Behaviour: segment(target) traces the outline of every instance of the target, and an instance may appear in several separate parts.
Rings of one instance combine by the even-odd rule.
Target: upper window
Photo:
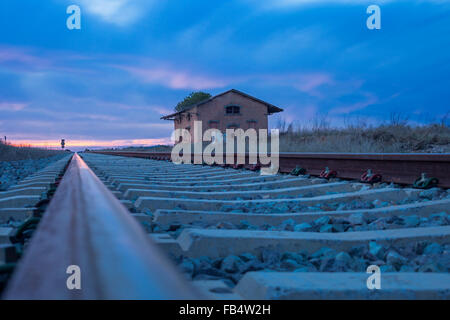
[[[226,114],[240,114],[240,106],[236,106],[232,105],[234,106],[226,106]]]

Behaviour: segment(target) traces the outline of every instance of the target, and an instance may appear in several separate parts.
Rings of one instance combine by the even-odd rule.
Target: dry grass
[[[18,147],[6,144],[0,142],[0,161],[11,161],[31,159],[37,159],[50,157],[55,155],[60,154],[65,151],[55,150],[51,150],[29,147]]]
[[[164,145],[156,145],[158,146],[142,147],[130,147],[120,148],[104,149],[100,150],[103,151],[118,151],[116,150],[125,151],[132,151],[130,152],[137,151],[157,152],[171,152],[172,148],[172,146]]]
[[[280,152],[337,152],[360,153],[397,153],[420,152],[445,153],[450,152],[450,126],[444,121],[437,123],[420,126],[414,126],[408,125],[408,120],[400,120],[392,117],[390,122],[380,126],[374,127],[361,124],[359,125],[349,125],[343,128],[333,128],[327,121],[317,121],[311,126],[307,128],[297,127],[291,124],[287,125],[283,122],[279,123],[280,135]]]

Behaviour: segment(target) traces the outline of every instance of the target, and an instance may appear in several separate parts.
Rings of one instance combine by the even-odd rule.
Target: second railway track
[[[261,176],[257,172],[225,168],[188,165],[177,165],[163,161],[87,153],[83,153],[82,158],[114,196],[129,210],[128,214],[141,224],[147,233],[149,243],[155,243],[173,263],[189,282],[181,291],[190,286],[194,296],[215,299],[364,299],[369,298],[406,299],[450,299],[450,193],[444,189],[419,190],[385,183],[370,185],[352,181],[328,180],[305,176],[298,177],[284,174]],[[90,224],[108,223],[110,209],[95,203],[97,194],[94,183],[81,180],[89,185],[92,199],[83,190],[79,191],[85,202],[104,212],[96,218],[93,210]],[[380,266],[382,281],[382,290],[368,290],[366,268],[371,265]],[[21,276],[16,275],[9,297],[14,297],[21,286]],[[101,242],[106,246],[121,246],[123,241],[110,239],[105,235]],[[101,298],[120,297],[125,295],[94,295]],[[117,260],[131,258],[123,253],[116,255]],[[137,248],[133,253],[144,254],[146,248]],[[123,282],[118,289],[127,288]],[[144,241],[137,236],[133,241]],[[127,238],[127,232],[118,233]]]

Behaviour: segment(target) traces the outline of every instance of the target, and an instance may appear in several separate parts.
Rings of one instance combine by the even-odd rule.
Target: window
[[[209,123],[209,128],[214,129],[218,129],[219,121],[215,120],[210,120]]]
[[[240,107],[238,106],[226,106],[226,114],[240,114]]]
[[[227,125],[227,129],[236,129],[240,128],[240,125],[236,123],[232,123]]]
[[[248,126],[248,128],[252,128],[255,129],[256,127],[257,121],[252,119],[253,120],[247,120]]]

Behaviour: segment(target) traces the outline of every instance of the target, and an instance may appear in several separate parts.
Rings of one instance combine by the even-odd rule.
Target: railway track
[[[381,174],[382,181],[410,185],[424,173],[439,180],[438,187],[450,188],[450,154],[421,154],[417,153],[409,154],[405,153],[399,154],[354,154],[332,153],[280,153],[279,156],[280,173],[288,173],[298,166],[306,169],[308,174],[314,175],[318,176],[326,167],[336,172],[339,178],[346,179],[358,180],[365,171],[370,169],[375,173]],[[158,160],[171,160],[171,152],[101,151],[100,154],[151,159]],[[248,154],[244,155],[236,154],[234,158],[234,163],[237,163],[238,158],[246,164],[250,163]],[[191,163],[194,163],[195,155],[192,153]],[[251,168],[251,165],[246,165],[247,168]]]
[[[370,185],[352,181],[283,174],[264,176],[250,170],[190,165],[177,165],[163,161],[113,155],[85,153],[74,156],[37,230],[18,265],[4,294],[4,298],[84,298],[111,299],[118,298],[141,299],[440,299],[450,299],[450,193],[444,189],[421,190],[385,183]],[[66,289],[67,265],[79,265],[84,275],[83,290],[73,291]],[[366,269],[370,265],[381,267],[381,290],[368,290]],[[26,208],[9,208],[5,216],[13,216]],[[445,182],[448,177],[438,178]]]

